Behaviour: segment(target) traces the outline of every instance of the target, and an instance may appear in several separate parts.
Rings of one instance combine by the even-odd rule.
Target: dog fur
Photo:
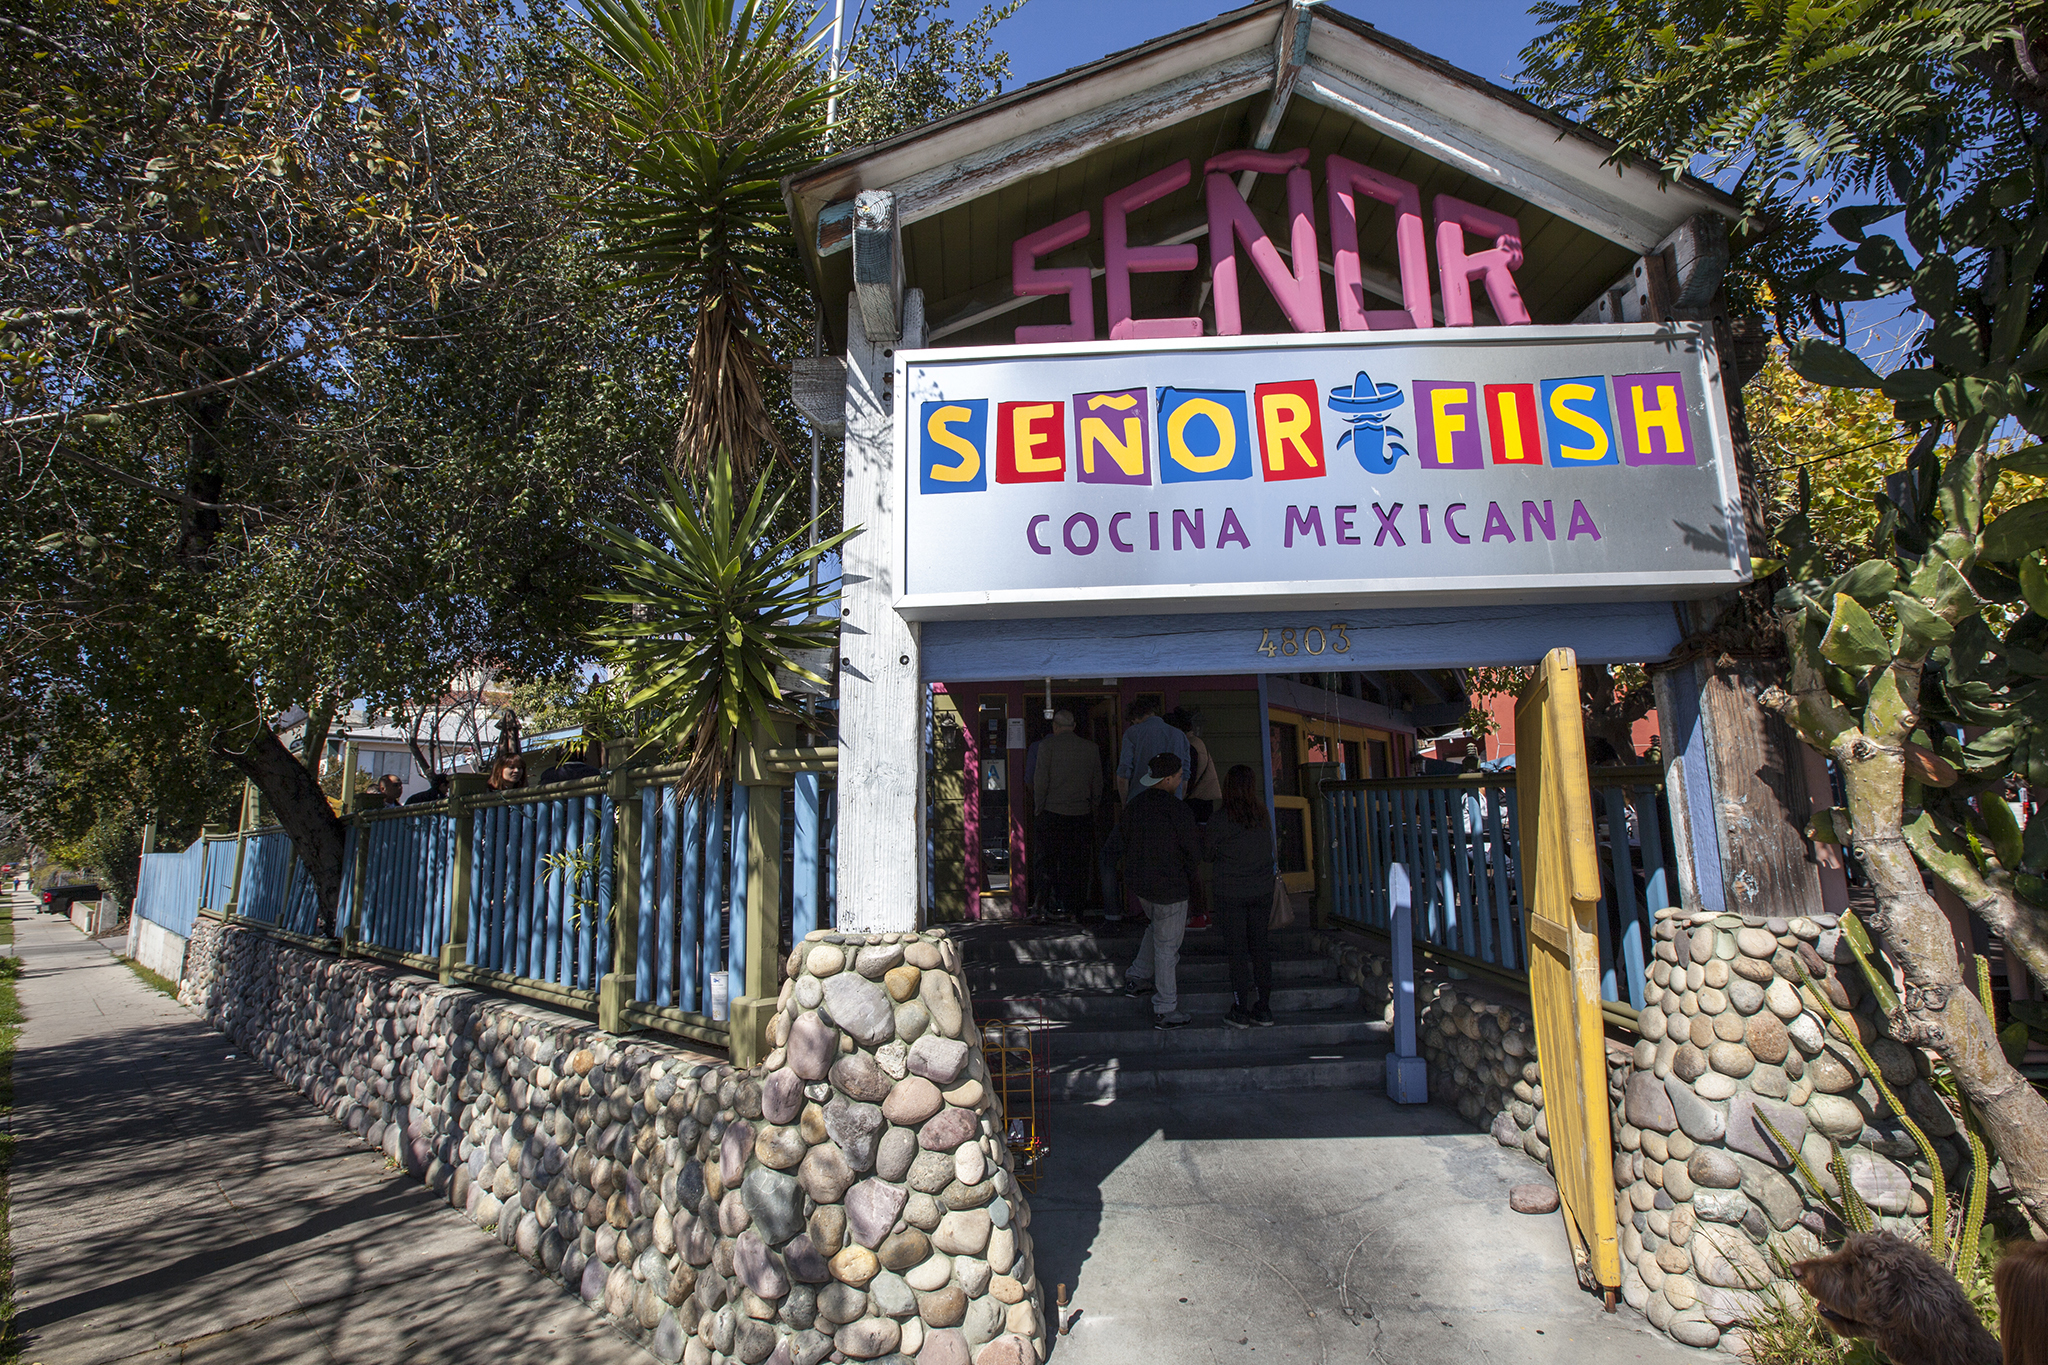
[[[1814,1298],[1828,1327],[1841,1336],[1870,1338],[1894,1365],[2001,1365],[2001,1344],[1986,1328],[1955,1277],[1923,1248],[1889,1233],[1853,1233],[1834,1254],[1795,1263],[1790,1269],[1801,1286]]]
[[[1994,1271],[1994,1285],[1999,1303],[2005,1365],[2048,1365],[2048,1243],[2023,1239],[2010,1246]]]

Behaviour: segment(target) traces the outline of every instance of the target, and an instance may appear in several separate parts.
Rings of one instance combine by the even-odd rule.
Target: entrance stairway
[[[1389,1046],[1387,1024],[1366,1015],[1359,988],[1337,980],[1334,963],[1313,949],[1304,930],[1274,934],[1274,1027],[1233,1029],[1221,1021],[1231,1002],[1227,955],[1215,929],[1189,932],[1179,964],[1180,1009],[1195,1016],[1189,1026],[1168,1032],[1153,1028],[1150,1000],[1123,996],[1124,970],[1136,953],[1141,925],[1092,922],[1086,927],[993,922],[955,927],[973,994],[974,1015],[983,1024],[1028,1022],[1043,1028],[1052,1101],[1105,1102],[1126,1096],[1379,1087]]]

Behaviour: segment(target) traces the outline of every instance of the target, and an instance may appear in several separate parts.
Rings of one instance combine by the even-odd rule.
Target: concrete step
[[[1143,932],[1143,923],[1127,920],[1116,926],[1097,921],[1079,930],[1063,925],[1023,926],[1007,924],[984,926],[956,926],[953,931],[969,966],[1102,961],[1126,962],[1135,954]],[[1306,930],[1286,929],[1272,935],[1271,947],[1276,956],[1303,957],[1315,955]],[[1213,929],[1189,931],[1182,949],[1186,956],[1223,955],[1225,951],[1219,930]]]
[[[1150,1020],[1153,1010],[1151,997],[1128,998],[1120,989],[1108,992],[1061,992],[973,997],[978,1017],[988,1021],[1037,1017],[1075,1021]],[[1334,983],[1290,988],[1276,983],[1272,1001],[1276,1015],[1357,1009],[1362,995],[1358,987]],[[1221,1015],[1230,1008],[1233,997],[1226,983],[1179,988],[1178,1009],[1198,1016]]]
[[[1099,961],[1001,965],[969,964],[964,973],[977,999],[985,995],[1016,996],[1056,993],[1103,993],[1122,990],[1135,951]],[[1178,958],[1177,973],[1183,989],[1227,990],[1230,979],[1230,961],[1224,953],[1183,953]],[[1275,986],[1309,988],[1338,984],[1335,965],[1307,957],[1276,957],[1272,965]]]
[[[1221,1012],[1196,1013],[1191,1025],[1166,1032],[1153,1027],[1149,1014],[1120,1020],[1096,1019],[1051,1022],[1044,1030],[1050,1057],[1056,1062],[1127,1057],[1137,1055],[1189,1056],[1201,1053],[1307,1051],[1385,1043],[1390,1033],[1389,1025],[1354,1010],[1277,1013],[1274,1027],[1235,1029],[1222,1024]]]
[[[1211,1094],[1231,1095],[1262,1091],[1380,1088],[1384,1079],[1385,1044],[1354,1045],[1331,1048],[1131,1055],[1127,1057],[1085,1057],[1063,1062],[1055,1058],[1048,1081],[1052,1102],[1101,1102],[1130,1097]]]
[[[1121,989],[1129,959],[1104,960],[995,965],[975,963],[967,966],[967,977],[978,1001],[984,996],[1010,996],[1068,991],[1104,991]],[[1319,955],[1275,957],[1273,965],[1275,984],[1303,985],[1335,980],[1336,966],[1328,957]],[[1184,986],[1221,985],[1229,981],[1229,958],[1219,954],[1183,955],[1179,961],[1179,977]]]

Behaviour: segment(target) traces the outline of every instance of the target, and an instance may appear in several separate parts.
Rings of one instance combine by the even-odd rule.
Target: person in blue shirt
[[[1143,789],[1141,781],[1147,774],[1150,760],[1160,753],[1170,753],[1180,761],[1180,771],[1185,772],[1190,768],[1191,754],[1186,735],[1159,715],[1156,703],[1149,698],[1141,697],[1134,700],[1126,710],[1127,729],[1123,735],[1116,774],[1119,796],[1126,803]]]

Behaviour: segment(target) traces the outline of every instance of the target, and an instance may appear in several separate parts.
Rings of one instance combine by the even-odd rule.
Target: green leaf
[[[1954,627],[1917,598],[1901,592],[1888,594],[1898,621],[1894,647],[1898,654],[1909,657],[1922,657],[1932,649],[1948,642],[1954,634]]]
[[[1954,309],[1959,297],[1958,269],[1953,258],[1944,254],[1925,257],[1912,277],[1912,291],[1922,310],[1930,315],[1938,315]]]
[[[1795,342],[1790,351],[1790,362],[1795,372],[1808,381],[1830,387],[1879,388],[1883,380],[1851,351],[1832,341],[1808,337]]]
[[[1998,471],[2038,477],[2048,477],[2048,445],[2036,444],[2018,449],[1997,457],[1996,462]]]
[[[2042,551],[2035,551],[2020,562],[2018,576],[2022,593],[2032,610],[2044,616],[2048,616],[2048,562]]]
[[[1858,564],[1835,579],[1829,590],[1831,594],[1847,594],[1866,607],[1874,606],[1883,601],[1898,582],[1898,570],[1890,560],[1869,559]]]
[[[2015,562],[2048,545],[2048,497],[2031,500],[2005,512],[1986,527],[1979,540],[1979,551],[1984,558],[2003,563]]]
[[[2022,1063],[2030,1045],[2029,1031],[2024,1023],[2015,1020],[1998,1031],[1999,1043],[2008,1063],[2017,1067]]]
[[[1831,662],[1853,671],[1867,670],[1892,661],[1893,653],[1884,636],[1866,610],[1847,593],[1836,593],[1834,600],[1834,613],[1820,647],[1822,655]]]
[[[2010,872],[2020,869],[2022,858],[2023,832],[2012,809],[1999,792],[1987,792],[1978,798],[1978,808],[1994,851],[2001,866]]]
[[[1912,276],[1913,270],[1905,254],[1889,235],[1867,238],[1856,251],[1855,259],[1859,268],[1874,278],[1892,284],[1902,283]]]
[[[1980,377],[1965,375],[1949,381],[1936,391],[1935,406],[1939,414],[1951,422],[1959,424],[1968,421],[2003,418],[2009,412],[2009,406],[2004,389]]]
[[[1897,402],[1931,402],[1936,392],[1946,380],[1937,370],[1923,368],[1897,370],[1884,377],[1881,389],[1885,396]]]
[[[1831,213],[1827,219],[1829,227],[1846,240],[1861,243],[1865,241],[1864,232],[1871,225],[1902,213],[1902,206],[1887,204],[1846,206]]]
[[[1978,373],[1984,365],[1984,334],[1975,320],[1957,310],[1938,316],[1928,336],[1929,354],[1942,366],[1966,373]]]

